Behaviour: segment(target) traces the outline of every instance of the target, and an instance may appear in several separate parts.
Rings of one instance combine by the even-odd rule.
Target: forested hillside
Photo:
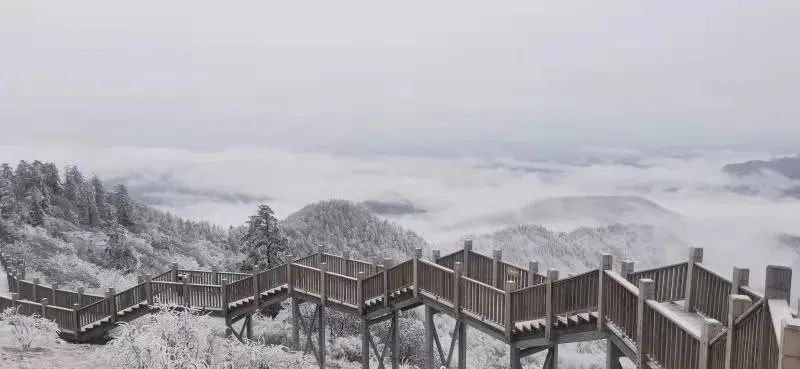
[[[311,204],[290,215],[280,224],[289,240],[289,248],[294,254],[301,255],[312,252],[322,243],[334,252],[350,251],[354,257],[388,256],[397,258],[410,257],[415,247],[424,247],[425,241],[415,233],[388,221],[379,218],[372,213],[365,206],[344,200],[331,200]]]

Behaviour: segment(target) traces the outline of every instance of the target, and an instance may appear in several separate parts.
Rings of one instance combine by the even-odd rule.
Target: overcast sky
[[[632,1],[627,0],[523,1],[203,1],[25,0],[0,2],[0,144],[28,144],[39,142],[203,148],[256,145],[347,150],[400,150],[409,152],[436,147],[469,151],[481,147],[585,145],[627,147],[686,145],[743,145],[763,147],[795,147],[800,130],[798,94],[800,87],[800,2],[793,0]]]

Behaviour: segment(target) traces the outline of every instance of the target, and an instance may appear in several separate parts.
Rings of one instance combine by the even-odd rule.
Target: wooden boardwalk
[[[360,320],[363,368],[369,368],[370,354],[379,360],[379,368],[399,368],[398,348],[401,337],[398,317],[402,311],[424,306],[426,368],[466,368],[466,340],[468,328],[476,329],[510,345],[511,368],[521,368],[520,358],[547,350],[545,368],[557,368],[559,344],[602,339],[608,340],[607,369],[621,369],[620,358],[627,357],[641,368],[686,369],[800,369],[800,320],[790,307],[791,268],[768,266],[764,293],[748,288],[749,270],[734,268],[729,279],[703,265],[702,249],[692,248],[687,262],[636,272],[631,261],[622,261],[620,271],[613,271],[611,255],[603,255],[596,269],[561,278],[557,269],[541,273],[536,261],[523,268],[503,261],[499,249],[490,257],[472,251],[471,241],[466,241],[463,249],[442,257],[435,249],[430,260],[423,259],[419,248],[412,259],[397,263],[389,259],[366,261],[353,260],[347,255],[333,255],[323,251],[299,259],[288,255],[286,264],[253,274],[179,269],[177,264],[163,274],[142,276],[134,287],[118,292],[111,289],[101,296],[66,290],[25,279],[24,262],[1,255],[12,296],[0,296],[0,308],[17,307],[23,314],[39,314],[58,323],[66,339],[82,343],[102,337],[119,322],[129,321],[148,313],[157,303],[204,310],[225,319],[229,333],[242,340],[252,336],[252,314],[259,309],[291,298],[293,320],[292,347],[300,350],[300,330],[306,332],[306,348],[315,356],[321,368],[325,366],[326,312],[330,309],[354,315]],[[456,322],[450,347],[443,347],[432,320],[436,314],[453,318]],[[379,348],[369,327],[383,321],[392,321],[384,346]],[[300,314],[300,304],[314,305],[314,315],[310,322]]]

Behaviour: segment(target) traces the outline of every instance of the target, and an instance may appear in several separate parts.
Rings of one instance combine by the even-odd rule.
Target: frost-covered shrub
[[[22,350],[30,350],[34,344],[40,347],[45,347],[50,344],[57,342],[60,331],[57,324],[55,322],[42,318],[38,315],[28,316],[20,314],[15,308],[9,308],[0,313],[0,319],[6,322],[13,327],[13,334],[14,338]]]
[[[306,359],[301,354],[293,353],[280,346],[269,346],[254,342],[243,343],[231,338],[225,338],[219,328],[212,318],[191,311],[175,310],[162,306],[159,312],[130,324],[123,324],[115,334],[115,339],[110,342],[102,352],[103,358],[111,368],[124,368],[145,369],[152,368],[175,369],[201,368],[216,369],[243,368],[268,369],[302,368]]]

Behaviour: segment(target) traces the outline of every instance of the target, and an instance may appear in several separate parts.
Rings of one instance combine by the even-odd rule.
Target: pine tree
[[[84,182],[84,178],[82,174],[76,166],[75,166],[65,168],[64,181],[64,189],[67,199],[74,202],[79,200],[81,187]]]
[[[250,217],[247,223],[248,229],[242,240],[244,244],[243,251],[247,253],[247,257],[243,263],[242,270],[251,272],[258,270],[265,270],[277,265],[281,262],[280,258],[282,253],[288,249],[288,241],[281,230],[278,226],[278,221],[270,207],[266,205],[260,205],[257,214]]]
[[[130,199],[127,189],[124,185],[121,184],[116,187],[114,196],[117,218],[118,223],[124,227],[129,228],[135,225],[134,216],[133,205]]]

